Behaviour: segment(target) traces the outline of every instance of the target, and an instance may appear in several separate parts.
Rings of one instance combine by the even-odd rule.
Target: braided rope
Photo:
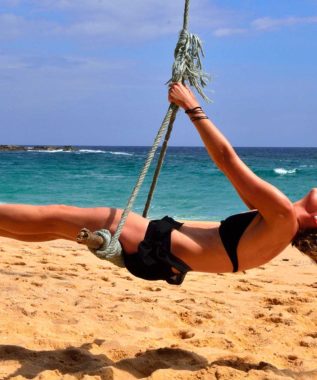
[[[174,55],[175,59],[172,70],[172,77],[167,83],[183,81],[187,80],[191,85],[195,87],[198,92],[205,100],[209,100],[201,88],[205,87],[208,81],[208,76],[203,72],[200,55],[204,56],[201,42],[198,36],[191,34],[187,31],[189,15],[189,6],[190,0],[185,0],[185,4],[183,28],[180,33],[178,42],[176,46]],[[103,251],[103,253],[98,250],[99,257],[110,258],[112,259],[121,253],[118,247],[118,243],[120,235],[128,215],[132,208],[135,200],[143,183],[150,166],[164,134],[166,132],[165,139],[161,150],[161,154],[153,180],[147,204],[145,210],[148,209],[151,201],[156,183],[164,158],[167,147],[167,143],[172,130],[174,121],[179,108],[176,104],[170,104],[161,126],[154,140],[152,147],[149,152],[145,162],[123,212],[116,230],[111,239],[110,243]]]
[[[210,101],[201,89],[208,84],[209,77],[203,70],[200,55],[204,56],[201,42],[198,36],[188,33],[186,29],[188,22],[188,15],[189,7],[187,6],[185,8],[184,27],[180,34],[178,42],[176,46],[174,55],[175,59],[172,71],[172,78],[167,82],[169,83],[182,81],[183,83],[187,80],[191,85],[195,87],[198,92],[206,101]],[[151,185],[143,212],[143,217],[147,217],[148,212],[163,163],[166,154],[168,142],[172,132],[174,122],[178,109],[171,115],[171,119],[163,142],[158,161],[153,177]],[[186,2],[186,5],[190,4]]]
[[[123,258],[121,252],[122,254],[122,249],[121,245],[119,241],[116,242],[113,252],[110,254],[106,254],[107,249],[112,239],[110,231],[105,229],[100,229],[102,230],[95,231],[95,234],[101,236],[103,240],[103,243],[98,249],[92,248],[88,246],[88,249],[96,256],[101,259],[105,259],[111,262],[115,265],[119,267],[125,267]]]
[[[127,205],[122,214],[120,221],[108,247],[107,248],[105,253],[111,255],[115,249],[115,245],[118,240],[127,217],[132,208],[133,204],[144,181],[146,175],[153,159],[156,151],[159,145],[163,135],[166,129],[170,122],[171,117],[174,112],[177,112],[178,106],[171,104],[168,110],[160,128],[155,139],[152,147],[148,154],[147,158],[143,167],[130,196],[128,200]]]
[[[166,154],[168,142],[171,135],[178,108],[172,113],[171,118],[165,136],[161,149],[159,157],[155,171],[152,180],[150,188],[144,208],[142,216],[146,218],[147,216],[154,193],[157,183],[158,179],[163,163]]]

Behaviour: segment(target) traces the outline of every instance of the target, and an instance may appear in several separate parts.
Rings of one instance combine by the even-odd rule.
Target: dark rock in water
[[[77,149],[72,146],[64,146],[62,147],[63,151],[76,151]]]
[[[52,151],[58,150],[67,151],[76,151],[76,149],[74,147],[70,146],[50,146],[52,145],[47,146],[37,145],[39,146],[34,146],[28,147],[27,151],[28,150],[30,151],[35,150]]]
[[[0,145],[0,151],[38,151],[36,150],[50,151],[61,150],[69,152],[70,151],[76,151],[77,149],[72,146],[44,146],[40,145],[36,146],[32,146],[12,145]]]
[[[62,147],[49,146],[45,146],[39,145],[40,146],[36,146],[28,147],[29,152],[30,151],[34,150],[38,151],[36,150],[47,151],[53,151],[58,149],[62,149]]]
[[[25,151],[26,149],[26,147],[17,145],[0,145],[0,151]]]

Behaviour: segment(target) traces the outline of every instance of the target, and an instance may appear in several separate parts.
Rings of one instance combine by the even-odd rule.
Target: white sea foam
[[[108,153],[115,155],[122,155],[129,156],[133,156],[133,154],[131,153],[124,152],[108,151]]]
[[[39,152],[55,153],[65,152],[69,152],[71,151],[66,151],[62,149],[57,149],[55,150],[39,150]]]
[[[67,150],[60,149],[50,150],[39,149],[35,149],[31,147],[28,147],[27,150],[29,152],[51,153],[58,153],[62,152],[69,153],[96,153],[118,155],[129,156],[133,156],[133,153],[124,152],[118,151],[109,151],[101,150],[95,149],[97,150],[89,149],[81,149],[77,151]]]
[[[288,170],[284,168],[275,168],[274,171],[276,174],[280,175],[295,174],[297,171],[296,167],[295,169],[288,169]]]
[[[101,153],[105,154],[106,153],[114,155],[120,155],[129,156],[133,156],[133,154],[131,153],[116,151],[106,151],[102,150],[84,149],[80,149],[79,152],[82,153]]]
[[[80,149],[79,152],[84,153],[106,153],[106,151],[100,150],[83,149],[82,149]]]
[[[68,153],[72,151],[66,151],[62,149],[48,150],[46,150],[42,149],[44,150],[39,149],[39,150],[32,149],[28,149],[27,151],[32,152],[47,153],[58,153],[63,152]]]

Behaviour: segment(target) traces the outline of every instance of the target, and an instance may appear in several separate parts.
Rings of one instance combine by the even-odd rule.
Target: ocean
[[[115,147],[78,147],[76,152],[67,152],[60,149],[53,151],[42,151],[0,152],[0,203],[53,204],[65,204],[86,207],[106,206],[124,208],[141,169],[149,149],[148,147]],[[149,214],[149,218],[158,218],[169,215],[179,219],[204,220],[220,220],[231,214],[245,211],[246,207],[239,198],[230,183],[211,161],[203,147],[169,147]],[[302,197],[313,187],[317,187],[317,148],[236,148],[239,155],[257,175],[276,186],[294,201]],[[155,160],[135,204],[134,211],[142,213],[143,208],[156,161]]]

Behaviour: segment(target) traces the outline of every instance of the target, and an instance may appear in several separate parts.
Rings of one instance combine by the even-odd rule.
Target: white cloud
[[[243,34],[247,32],[249,30],[242,28],[219,28],[215,30],[214,29],[213,35],[217,37],[225,37],[239,34]]]
[[[0,14],[0,39],[31,35],[40,35],[50,37],[65,37],[71,39],[77,38],[97,42],[105,42],[111,44],[135,41],[151,40],[162,36],[175,35],[181,29],[183,18],[184,0],[163,1],[159,0],[75,0],[4,0],[6,5],[10,5],[11,13]],[[208,31],[216,37],[227,37],[262,31],[268,31],[289,26],[317,23],[317,16],[303,17],[292,16],[281,18],[261,17],[248,22],[245,14],[218,7],[209,0],[197,0],[190,5],[190,30],[199,33],[203,31]],[[14,10],[19,8],[22,4],[29,9],[24,17],[13,14]]]
[[[44,35],[55,29],[55,24],[50,21],[42,20],[31,20],[21,16],[10,13],[0,13],[0,40],[7,39],[13,39],[26,36],[31,34]]]
[[[46,0],[46,6],[53,7],[57,7],[67,12],[73,12],[76,16],[75,22],[66,25],[62,25],[57,29],[58,33],[75,36],[98,37],[110,38],[114,40],[135,39],[139,40],[142,39],[147,40],[170,34],[176,34],[181,28],[183,20],[184,0],[178,0],[162,2],[161,0],[135,0],[132,2],[129,0],[118,0],[114,2],[91,0],[80,0],[75,4],[69,0],[64,0],[54,1]],[[218,27],[222,25],[224,20],[228,20],[231,14],[230,12],[219,9],[212,5],[206,0],[198,0],[191,6],[189,15],[190,25],[190,29],[197,27],[212,30],[213,27]]]
[[[61,35],[73,37],[91,38],[102,38],[108,41],[125,41],[123,40],[131,41],[132,39],[143,40],[147,40],[169,34],[176,33],[179,29],[176,25],[169,22],[165,22],[162,24],[148,20],[144,22],[137,19],[126,19],[124,16],[119,19],[114,19],[111,17],[105,17],[97,16],[89,20],[80,20],[67,25],[56,25],[52,32],[57,35]]]
[[[181,28],[183,20],[184,0],[163,1],[159,0],[118,0],[112,1],[104,0],[15,0],[11,5],[11,10],[17,9],[22,4],[29,9],[28,16],[18,18],[19,22],[25,24],[13,29],[13,25],[9,25],[8,29],[12,36],[32,32],[39,32],[43,35],[52,35],[85,38],[101,38],[107,41],[148,40],[162,36],[176,34]],[[234,18],[233,12],[218,8],[207,0],[197,0],[190,5],[190,30],[196,31],[207,30],[211,32],[213,28],[219,28]],[[46,22],[47,26],[43,28],[42,24]]]
[[[273,18],[267,17],[259,18],[255,20],[251,23],[251,26],[257,30],[270,30],[278,28],[296,25],[300,25],[311,24],[317,23],[317,16],[302,17],[288,16],[290,17],[280,18]]]
[[[33,107],[35,110],[40,104],[44,107],[54,107],[55,104],[61,104],[64,102],[74,102],[83,99],[98,96],[95,94],[102,94],[120,86],[125,86],[127,76],[132,74],[136,64],[130,60],[99,59],[94,57],[58,56],[52,57],[18,55],[0,54],[0,69],[1,73],[0,82],[0,103],[17,104],[23,108],[25,104],[25,108]]]
[[[244,27],[222,27],[218,28],[213,31],[213,35],[217,37],[226,37],[241,34],[251,33],[255,31],[263,31],[263,32],[275,30],[280,28],[298,25],[317,24],[317,16],[302,17],[288,16],[290,17],[278,18],[274,18],[266,17],[258,18],[252,21],[248,26]]]
[[[65,72],[65,76],[70,74],[76,76],[80,73],[87,72],[107,72],[110,70],[120,72],[118,71],[123,71],[134,65],[133,61],[129,60],[117,60],[101,59],[93,57],[60,56],[21,55],[15,55],[1,54],[0,52],[0,69],[9,71],[20,70],[39,72],[39,70],[45,71],[52,70],[61,72]]]

